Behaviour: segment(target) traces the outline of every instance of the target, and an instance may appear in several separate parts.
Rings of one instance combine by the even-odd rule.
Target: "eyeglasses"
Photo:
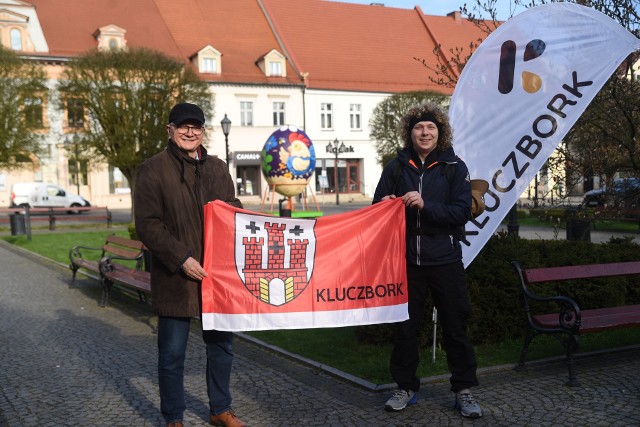
[[[191,130],[194,136],[198,136],[202,135],[205,129],[204,127],[194,126],[190,126],[184,125],[178,126],[174,126],[176,130],[179,134],[184,135],[188,134],[190,130]]]

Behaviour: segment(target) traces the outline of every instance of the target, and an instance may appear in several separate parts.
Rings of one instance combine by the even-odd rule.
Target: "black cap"
[[[180,125],[188,121],[196,122],[200,124],[200,125],[204,125],[205,121],[204,113],[200,107],[194,104],[188,103],[179,103],[174,106],[171,110],[169,116],[169,122],[176,125]]]

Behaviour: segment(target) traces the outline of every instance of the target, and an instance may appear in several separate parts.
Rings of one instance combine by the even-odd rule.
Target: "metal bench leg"
[[[101,307],[107,307],[109,302],[109,296],[112,284],[112,282],[107,279],[103,277],[101,279],[103,291],[102,294],[102,298],[100,304]]]
[[[72,271],[72,275],[71,284],[74,284],[78,267],[72,264],[69,265],[71,266],[69,266]]]
[[[579,344],[579,335],[575,334],[571,335],[567,341],[567,364],[569,375],[569,379],[566,385],[570,387],[580,387],[580,384],[576,377],[574,360],[573,353],[577,351]]]
[[[528,326],[527,329],[522,349],[521,348],[520,358],[517,365],[513,369],[517,371],[522,371],[525,369],[525,365],[526,357],[528,353],[528,349],[530,344],[532,340],[537,334]]]

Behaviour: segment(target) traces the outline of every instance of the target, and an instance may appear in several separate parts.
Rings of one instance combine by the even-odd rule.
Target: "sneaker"
[[[409,405],[413,405],[417,403],[418,397],[417,393],[411,390],[407,390],[399,389],[394,392],[390,399],[386,402],[385,406],[385,410],[390,411],[400,411],[404,409]]]
[[[483,415],[481,409],[470,392],[467,392],[461,393],[457,393],[456,396],[455,408],[460,410],[460,414],[464,417],[475,419],[475,418],[479,418]]]

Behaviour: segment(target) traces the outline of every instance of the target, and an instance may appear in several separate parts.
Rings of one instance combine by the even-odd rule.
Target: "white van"
[[[55,184],[38,182],[25,182],[23,183],[14,183],[12,186],[10,207],[28,207],[32,208],[51,207],[88,207],[92,205],[81,196],[69,193]],[[70,213],[77,213],[78,211],[70,211]]]

